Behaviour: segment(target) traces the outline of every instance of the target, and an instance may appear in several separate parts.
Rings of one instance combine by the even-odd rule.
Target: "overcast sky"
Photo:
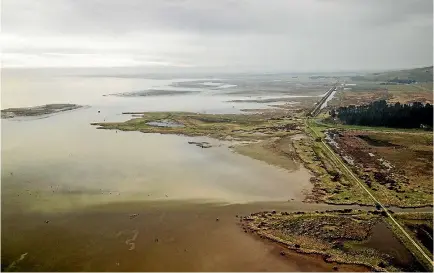
[[[283,72],[367,70],[403,68],[433,65],[433,0],[217,0],[19,0],[2,0],[2,59],[4,67],[107,67],[142,66],[184,69],[213,69],[225,71],[244,71]]]

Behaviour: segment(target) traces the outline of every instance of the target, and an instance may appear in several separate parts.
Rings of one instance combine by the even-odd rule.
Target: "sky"
[[[2,0],[1,35],[2,67],[146,67],[150,69],[237,71],[278,72],[341,71],[396,69],[433,65],[433,0],[212,0]]]

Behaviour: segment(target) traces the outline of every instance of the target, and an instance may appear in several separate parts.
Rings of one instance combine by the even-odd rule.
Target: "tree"
[[[330,115],[332,118],[336,118],[337,115],[335,109],[333,109],[330,111]]]
[[[418,128],[422,126],[428,128],[433,128],[433,106],[430,104],[425,104],[418,102],[411,104],[403,104],[397,103],[388,105],[384,99],[379,101],[376,101],[368,105],[357,106],[351,105],[347,107],[340,107],[337,111],[332,110],[339,119],[346,124],[350,124],[370,126],[383,126],[401,128]]]

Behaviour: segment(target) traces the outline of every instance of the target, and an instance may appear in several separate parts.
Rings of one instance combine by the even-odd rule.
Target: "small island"
[[[1,110],[1,118],[4,119],[18,117],[29,117],[40,116],[58,113],[72,110],[77,109],[83,107],[83,106],[75,104],[46,104],[48,105],[36,106],[32,107],[10,108]]]

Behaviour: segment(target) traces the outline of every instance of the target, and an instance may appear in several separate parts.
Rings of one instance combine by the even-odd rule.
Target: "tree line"
[[[366,105],[356,106],[352,105],[347,107],[341,107],[336,110],[332,109],[330,113],[333,118],[336,117],[344,123],[352,125],[375,126],[379,126],[399,128],[433,128],[433,105],[417,102],[409,104],[400,104],[399,102],[394,104],[389,104],[384,100],[379,100]]]
[[[412,79],[400,79],[396,77],[394,79],[387,81],[390,83],[406,84],[409,84],[416,83],[416,80]]]

